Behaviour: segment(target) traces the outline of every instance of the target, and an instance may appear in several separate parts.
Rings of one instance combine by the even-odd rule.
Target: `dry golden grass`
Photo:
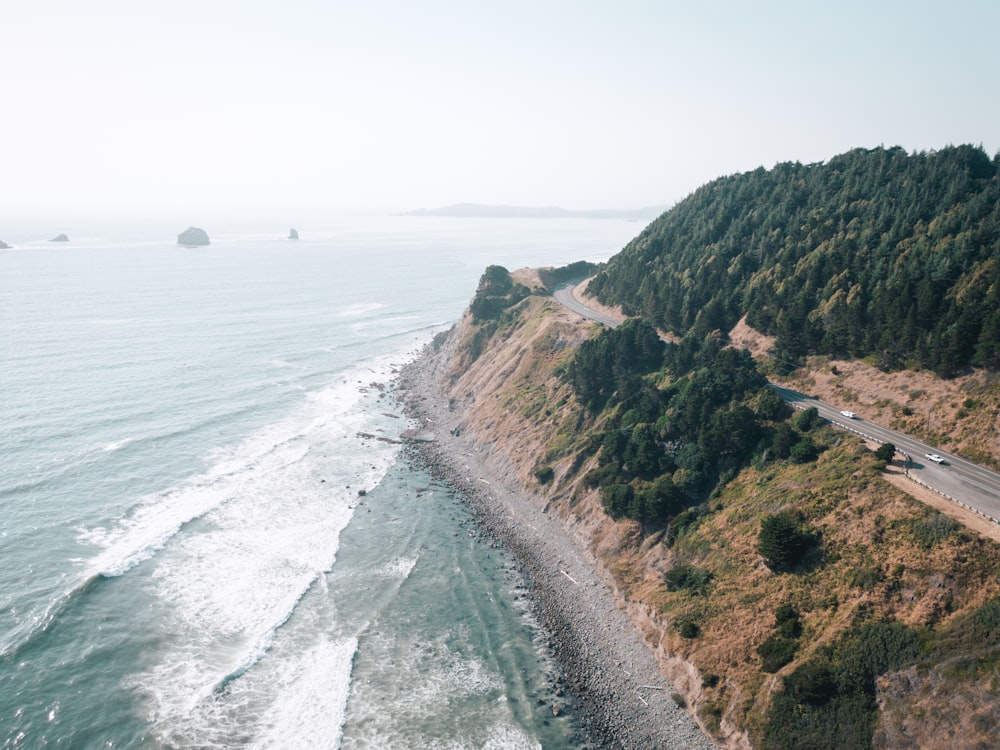
[[[829,430],[819,434],[828,447],[816,462],[804,465],[777,463],[742,471],[712,502],[712,510],[671,546],[658,536],[643,537],[636,523],[609,519],[596,492],[585,489],[580,480],[594,459],[574,464],[583,434],[593,426],[558,373],[580,341],[599,330],[545,298],[533,297],[521,302],[518,322],[498,331],[480,358],[454,359],[448,395],[482,445],[503,455],[526,489],[562,516],[566,525],[615,581],[620,598],[685,700],[728,748],[749,747],[748,733],[761,726],[780,678],[858,621],[894,619],[916,628],[941,628],[1000,593],[1000,546],[988,539],[990,528],[976,528],[977,517],[962,518],[961,509],[911,483],[892,467],[883,473],[862,440]],[[866,364],[816,360],[791,385],[874,420],[911,419],[900,407],[927,408],[939,430],[955,429],[949,450],[986,450],[1000,461],[993,382],[983,374],[945,382],[924,373],[881,373]],[[822,538],[822,553],[812,568],[793,573],[772,573],[756,551],[761,516],[783,509],[800,511]],[[900,682],[887,681],[883,692],[879,736],[886,747],[942,738],[940,710],[930,711]],[[805,630],[796,659],[775,675],[761,673],[757,648],[774,630],[774,610],[790,601],[800,612]],[[977,684],[950,687],[939,676],[932,689],[914,681],[942,707],[958,712],[990,689]],[[681,562],[707,570],[713,576],[704,594],[666,590],[663,574]],[[955,528],[929,544],[918,531],[934,523],[940,510],[983,536]],[[552,466],[556,480],[543,488],[533,476],[541,464]],[[694,639],[681,637],[677,624],[685,620],[697,622],[701,634]],[[981,413],[957,415],[969,398],[981,401]],[[740,339],[759,348],[768,346],[746,328]],[[461,324],[467,341],[473,334],[467,319]],[[532,276],[518,272],[517,280],[530,285]],[[976,430],[989,432],[989,440],[976,438]]]

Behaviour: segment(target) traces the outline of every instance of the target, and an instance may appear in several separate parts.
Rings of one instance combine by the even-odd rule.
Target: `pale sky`
[[[468,201],[582,209],[671,205],[710,179],[784,161],[820,162],[853,147],[902,146],[908,151],[938,149],[950,144],[981,143],[991,156],[1000,148],[1000,3],[995,0],[656,1],[434,0],[28,0],[4,3],[0,18],[0,215],[67,209],[111,212],[183,209],[383,208],[402,210]]]

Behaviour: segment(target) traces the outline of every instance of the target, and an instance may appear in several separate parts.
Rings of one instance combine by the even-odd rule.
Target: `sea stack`
[[[0,249],[10,249],[10,246],[6,243],[4,241],[0,240]]]
[[[178,235],[178,244],[185,246],[192,247],[209,245],[210,241],[208,235],[203,229],[196,227],[190,227]]]
[[[68,242],[69,240],[68,236],[64,233],[60,233],[60,234],[53,238],[48,241],[50,242]]]
[[[296,240],[299,239],[299,235],[296,229],[292,227],[289,231],[288,239],[292,240]]]

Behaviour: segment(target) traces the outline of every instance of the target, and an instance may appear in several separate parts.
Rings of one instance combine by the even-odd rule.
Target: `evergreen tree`
[[[722,178],[705,185],[644,229],[589,285],[603,303],[621,304],[629,314],[642,314],[658,326],[678,334],[728,332],[743,314],[751,325],[776,338],[775,355],[791,363],[810,353],[859,356],[877,355],[880,367],[893,370],[912,360],[950,377],[971,364],[1000,370],[1000,173],[1000,158],[991,160],[979,147],[957,146],[934,152],[907,153],[901,148],[856,149],[819,164],[788,163]]]

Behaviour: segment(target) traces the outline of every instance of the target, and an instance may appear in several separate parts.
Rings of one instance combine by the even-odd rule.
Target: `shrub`
[[[850,573],[848,577],[849,583],[853,586],[866,590],[871,590],[879,583],[884,580],[885,576],[880,564],[868,559],[865,563],[854,568]]]
[[[685,510],[678,514],[669,524],[665,538],[665,542],[669,545],[673,545],[675,541],[688,531],[694,529],[698,524],[703,516],[708,515],[708,509],[706,505],[702,504]]]
[[[588,471],[584,478],[584,483],[588,488],[606,487],[616,482],[620,474],[620,467],[616,464],[610,463]]]
[[[764,518],[761,523],[757,549],[770,569],[777,571],[790,570],[799,565],[815,543],[815,536],[802,529],[798,521],[788,512],[781,512]]]
[[[681,636],[687,639],[692,639],[697,638],[700,634],[700,628],[696,622],[690,619],[683,619],[678,624],[678,629]]]
[[[819,449],[811,437],[805,436],[790,448],[790,459],[795,463],[807,463],[816,459],[819,454]]]
[[[760,747],[764,750],[808,748],[812,750],[860,750],[870,748],[878,711],[875,680],[879,675],[902,668],[916,660],[919,653],[919,638],[915,632],[898,623],[879,622],[866,624],[845,633],[833,646],[823,648],[815,658],[798,667],[783,680],[783,690],[775,694]]]
[[[612,484],[601,489],[602,499],[607,510],[611,516],[617,518],[626,514],[634,497],[634,493],[632,487],[627,484]]]
[[[830,666],[822,660],[813,660],[799,667],[786,678],[784,683],[785,689],[795,696],[798,702],[816,706],[824,705],[833,698],[837,690],[837,681],[836,676]]]
[[[690,565],[680,565],[667,572],[664,576],[665,587],[670,591],[685,591],[697,595],[701,595],[705,593],[713,576],[710,571]]]
[[[797,650],[798,646],[797,640],[776,634],[769,637],[758,646],[757,651],[762,660],[761,670],[773,674],[792,661]]]
[[[794,638],[798,638],[802,632],[802,627],[799,612],[790,604],[786,603],[779,606],[775,613],[776,625],[779,633],[785,637]]]
[[[797,414],[793,420],[795,427],[802,432],[808,432],[821,422],[817,407],[810,407]]]
[[[534,474],[535,478],[543,485],[547,484],[553,480],[554,476],[554,471],[552,467],[547,465],[545,466],[541,466],[535,469]]]
[[[479,285],[470,306],[470,310],[475,321],[480,323],[498,320],[504,311],[519,302],[530,294],[530,290],[523,285],[515,284],[507,269],[502,266],[492,265],[487,267],[480,280]]]
[[[874,696],[876,688],[875,678],[882,674],[899,669],[915,661],[919,654],[919,639],[914,631],[902,624],[893,622],[876,622],[866,624],[844,634],[838,643],[836,649],[838,659],[837,678],[840,689],[845,692],[864,692]]]
[[[877,460],[886,464],[890,463],[893,459],[895,455],[896,449],[895,445],[891,443],[883,443],[875,452],[875,456]]]
[[[559,268],[541,268],[538,272],[540,280],[547,290],[552,291],[561,283],[578,279],[582,279],[593,274],[598,270],[599,266],[593,263],[585,261],[578,261]]]

